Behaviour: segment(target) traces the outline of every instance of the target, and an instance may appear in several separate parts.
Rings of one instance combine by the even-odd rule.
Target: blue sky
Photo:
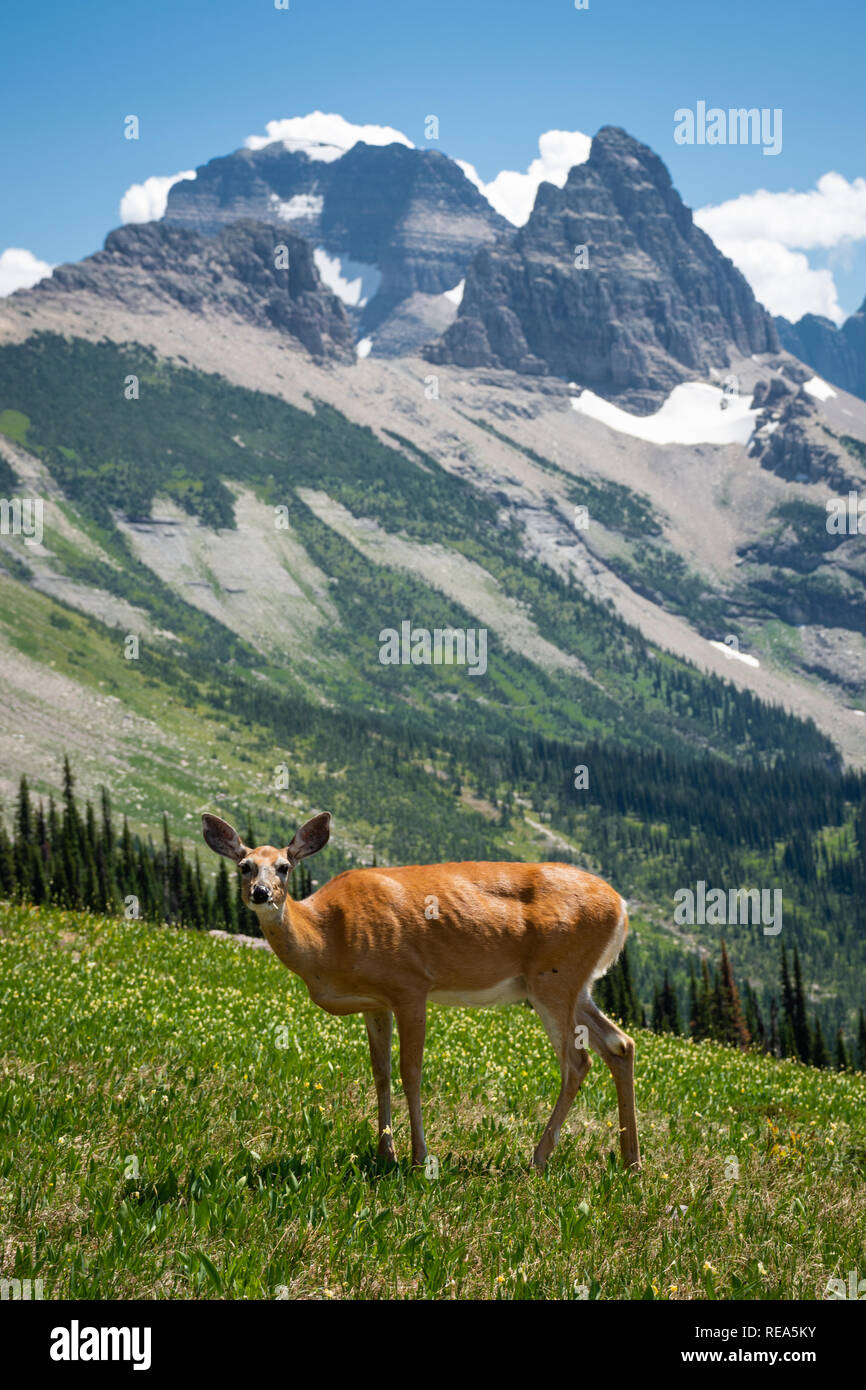
[[[603,124],[620,124],[660,153],[690,207],[717,204],[760,190],[808,192],[830,171],[845,180],[810,209],[821,226],[805,249],[810,268],[830,268],[841,308],[850,313],[866,296],[866,221],[860,231],[859,191],[849,198],[846,187],[866,174],[862,85],[853,72],[866,50],[866,9],[831,0],[818,7],[799,0],[730,0],[724,5],[682,5],[663,0],[589,0],[589,9],[577,11],[572,0],[290,0],[289,11],[275,10],[273,0],[155,0],[132,5],[86,0],[85,4],[5,0],[1,162],[0,248],[22,247],[51,264],[79,258],[100,247],[106,232],[119,223],[119,198],[132,183],[185,170],[239,147],[270,120],[318,111],[338,112],[352,122],[388,124],[423,146],[425,115],[439,116],[440,150],[472,163],[485,181],[503,169],[525,170],[538,151],[538,136],[553,128],[593,133]],[[674,111],[702,100],[708,105],[783,108],[782,153],[768,157],[756,146],[679,146],[673,141]],[[766,204],[773,212],[773,245],[796,249],[797,205]],[[123,139],[123,118],[132,112],[141,118],[141,139]],[[784,273],[782,253],[760,250],[751,216],[749,256],[774,255]],[[742,233],[736,213],[726,233],[736,240]]]

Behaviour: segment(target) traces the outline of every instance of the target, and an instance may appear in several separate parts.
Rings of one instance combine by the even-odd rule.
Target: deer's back
[[[521,974],[530,960],[537,969],[540,954],[549,951],[554,962],[565,948],[589,959],[601,953],[622,927],[624,916],[622,899],[605,881],[574,866],[557,863],[536,864],[470,862],[385,868],[352,869],[336,877],[305,902],[334,948],[349,955],[418,957],[419,965],[443,979],[449,974],[449,963],[470,947],[479,964],[488,958],[492,969]]]

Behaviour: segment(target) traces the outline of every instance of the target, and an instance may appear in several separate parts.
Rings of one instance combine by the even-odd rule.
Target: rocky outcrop
[[[475,254],[456,321],[424,354],[431,362],[470,367],[500,367],[533,374],[551,374],[573,380],[607,397],[625,397],[633,408],[651,410],[675,384],[730,363],[732,352],[745,355],[779,349],[773,321],[758,303],[743,276],[694,223],[660,158],[621,129],[605,127],[595,136],[588,161],[571,169],[563,189],[542,183],[527,226]]]
[[[213,237],[186,228],[156,222],[126,226],[109,234],[103,250],[81,262],[56,268],[52,276],[28,293],[44,299],[81,291],[123,303],[136,313],[157,309],[160,303],[175,302],[192,313],[238,318],[294,337],[316,359],[355,360],[352,328],[341,301],[322,284],[309,243],[283,228],[277,237],[273,226],[243,221],[225,227]],[[277,256],[279,245],[285,246],[285,254]]]
[[[866,400],[866,299],[859,310],[848,318],[840,328],[827,318],[810,314],[804,315],[795,324],[779,316],[775,321],[782,346],[809,366],[826,381]]]
[[[758,460],[762,467],[787,480],[802,483],[824,482],[833,490],[843,492],[857,485],[850,455],[823,426],[820,407],[802,388],[808,374],[797,364],[789,363],[786,381],[779,375],[757,384],[752,399],[752,408],[760,411],[749,446],[749,454]]]
[[[413,149],[403,145],[373,146],[360,142],[336,160],[326,162],[276,143],[257,151],[241,150],[199,168],[196,179],[179,182],[170,191],[164,220],[212,235],[239,218],[253,218],[302,235],[331,257],[376,269],[381,277],[378,291],[362,304],[346,304],[358,338],[372,336],[374,354],[413,350],[439,332],[454,310],[438,300],[461,281],[475,252],[509,227],[452,160],[436,151]]]

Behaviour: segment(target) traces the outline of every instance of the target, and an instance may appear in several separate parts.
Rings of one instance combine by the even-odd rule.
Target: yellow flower
[[[714,1267],[709,1261],[704,1261],[703,1266],[703,1270],[706,1272],[710,1272],[715,1273],[716,1271]]]

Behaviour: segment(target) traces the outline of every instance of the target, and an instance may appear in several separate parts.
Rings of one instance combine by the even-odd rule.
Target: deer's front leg
[[[427,1156],[423,1127],[420,1090],[426,1027],[426,1000],[396,1011],[400,1048],[400,1072],[409,1112],[411,1133],[413,1165],[419,1166],[424,1164]]]
[[[378,1157],[395,1162],[396,1157],[391,1126],[391,1045],[393,1016],[389,1010],[364,1012],[364,1017],[368,1036],[373,1074],[377,1093],[378,1117]]]

